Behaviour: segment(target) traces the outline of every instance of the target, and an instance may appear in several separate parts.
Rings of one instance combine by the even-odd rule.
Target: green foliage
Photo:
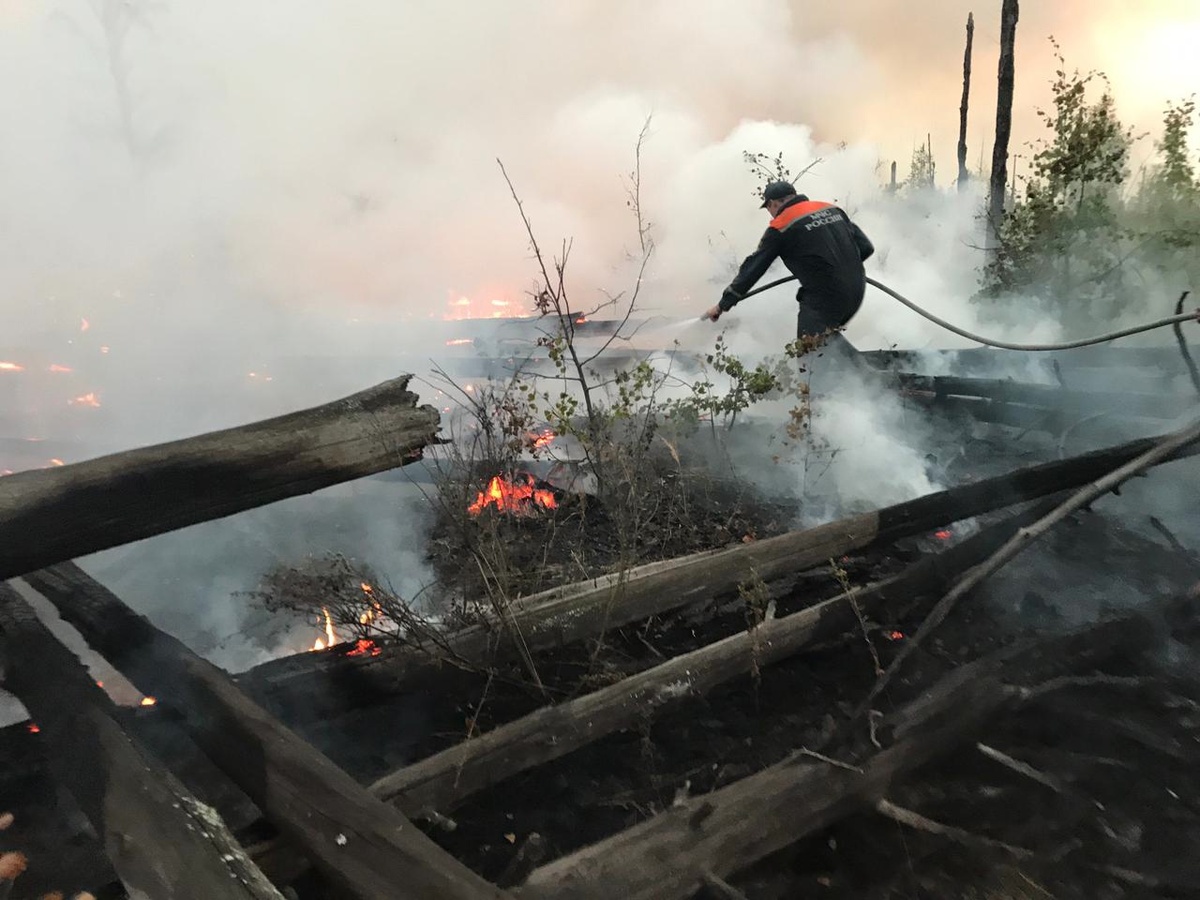
[[[1135,188],[1131,185],[1130,152],[1138,137],[1120,121],[1106,77],[1098,72],[1068,74],[1062,56],[1054,44],[1059,65],[1051,82],[1053,107],[1038,111],[1049,136],[1034,144],[1031,170],[1022,196],[1000,225],[998,249],[984,270],[984,293],[993,297],[1012,292],[1043,295],[1064,312],[1111,319],[1127,308],[1131,297],[1143,293],[1149,272],[1192,280],[1198,274],[1193,251],[1200,242],[1200,198],[1193,161],[1188,150],[1188,135],[1194,123],[1195,104],[1191,99],[1165,107],[1162,135],[1155,145],[1156,157]]]
[[[710,378],[707,369],[701,378],[691,383],[687,395],[666,401],[663,405],[663,412],[677,424],[695,426],[704,420],[727,429],[733,426],[738,414],[782,387],[784,379],[780,363],[766,360],[751,368],[730,353],[722,335],[716,341],[713,352],[706,355],[705,362],[712,371],[725,377],[726,385],[723,389]]]
[[[904,183],[904,189],[909,192],[931,191],[935,189],[936,175],[936,164],[932,153],[931,140],[915,148],[911,159],[909,177]]]

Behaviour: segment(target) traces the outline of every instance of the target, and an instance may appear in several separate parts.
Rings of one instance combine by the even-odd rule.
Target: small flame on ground
[[[546,447],[554,440],[557,435],[552,429],[545,429],[545,430],[533,436],[532,445],[534,449],[540,449]]]
[[[86,406],[95,408],[101,405],[95,393],[91,392],[75,398],[69,401],[70,405]]]
[[[62,460],[57,458],[53,458],[49,460],[50,465],[58,467],[59,466],[64,466],[65,462]]]
[[[40,727],[36,724],[31,722],[26,725],[28,731],[33,734],[36,734],[40,732]]]
[[[0,469],[0,477],[14,474],[13,470],[9,469]]]
[[[19,372],[24,371],[24,367],[16,363],[9,361],[0,361],[0,371]]]
[[[445,342],[446,346],[456,346],[472,344],[475,343],[473,339],[464,338],[462,339],[452,339]]]
[[[528,473],[522,473],[525,480],[523,484],[507,480],[499,476],[494,476],[489,483],[487,489],[479,493],[475,502],[468,507],[468,512],[473,515],[479,515],[487,506],[494,506],[499,510],[519,513],[528,511],[535,506],[550,510],[558,507],[553,491],[536,488],[534,480]]]
[[[895,641],[901,640],[905,638],[905,634],[901,631],[895,630],[887,632],[887,636],[890,640]]]
[[[953,531],[946,529],[939,530],[934,533],[934,537],[943,541],[949,540],[953,535]]]
[[[140,704],[141,706],[146,707],[153,706],[157,704],[156,698],[152,696],[146,696],[141,699]]]
[[[70,373],[74,371],[71,367],[58,364],[51,364],[48,370],[52,373]]]

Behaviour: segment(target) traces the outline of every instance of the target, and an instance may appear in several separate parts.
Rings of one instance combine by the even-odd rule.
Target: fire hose
[[[994,340],[962,329],[926,310],[888,286],[868,276],[867,282],[923,317],[945,329],[957,335],[985,345],[1002,349],[1037,352],[1042,351],[1059,351],[1084,347],[1107,342],[1164,327],[1177,326],[1188,321],[1200,321],[1200,309],[1187,313],[1179,313],[1140,325],[1085,339],[1051,344],[1023,344]],[[749,297],[796,279],[796,276],[787,276],[748,291],[744,296]]]

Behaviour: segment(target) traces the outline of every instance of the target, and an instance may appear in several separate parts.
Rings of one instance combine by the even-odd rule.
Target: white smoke
[[[930,126],[900,122],[925,108],[933,67],[945,112],[955,109],[963,9],[946,1],[944,28],[932,29],[902,13],[869,14],[872,4],[843,4],[844,19],[785,0],[706,0],[685,10],[667,0],[426,4],[294,2],[283,5],[168,0],[129,25],[119,44],[96,12],[138,12],[139,3],[0,0],[0,89],[7,128],[0,144],[0,314],[0,357],[25,364],[20,383],[0,372],[0,413],[10,437],[73,437],[100,453],[310,406],[429,361],[440,341],[432,329],[462,296],[472,316],[528,312],[525,292],[535,276],[523,227],[495,160],[503,160],[546,253],[573,241],[568,284],[581,309],[634,285],[638,239],[627,201],[637,135],[651,118],[641,160],[641,202],[657,246],[640,301],[644,312],[692,318],[716,301],[731,266],[752,249],[765,224],[742,153],[782,154],[794,169],[821,158],[799,188],[849,209],[880,248],[868,270],[918,302],[970,330],[996,329],[967,304],[979,259],[978,191],[904,206],[880,195],[882,141],[896,147]],[[186,639],[201,634],[217,660],[242,665],[257,651],[235,645],[244,612],[228,595],[272,559],[350,545],[410,591],[427,576],[416,553],[424,525],[412,499],[378,500],[361,514],[377,525],[337,535],[321,511],[318,498],[157,539],[84,562],[129,600]],[[895,500],[931,489],[920,443],[899,412],[864,392],[844,393],[819,422],[829,442],[848,448],[830,475],[851,500]],[[965,345],[873,291],[847,334],[860,349]],[[791,288],[751,299],[722,322],[734,351],[751,357],[779,352],[795,330]],[[1053,323],[1025,315],[999,336],[1054,337]],[[679,331],[684,349],[708,348],[720,329],[703,322]],[[95,390],[102,404],[85,428],[65,400]],[[943,52],[896,55],[896,37],[908,31]],[[990,72],[988,28],[980,22],[976,70]],[[888,110],[885,95],[900,88],[921,100]],[[49,363],[73,367],[69,383],[45,374]],[[205,584],[188,584],[183,572],[217,571]],[[229,536],[256,533],[265,549]],[[978,101],[973,136],[988,116]]]

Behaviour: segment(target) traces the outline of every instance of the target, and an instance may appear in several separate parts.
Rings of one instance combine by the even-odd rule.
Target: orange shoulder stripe
[[[804,201],[788,207],[770,221],[770,227],[781,230],[794,222],[798,219],[829,207],[833,204],[817,201]]]

